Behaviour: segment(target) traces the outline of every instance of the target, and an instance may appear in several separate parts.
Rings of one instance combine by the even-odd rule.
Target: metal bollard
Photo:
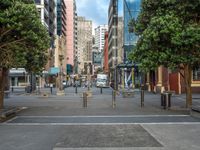
[[[77,95],[77,84],[75,87],[75,92]]]
[[[115,108],[116,108],[116,91],[114,89],[112,92],[112,107]]]
[[[85,91],[83,94],[83,107],[86,108],[87,106],[87,93]]]
[[[144,107],[144,90],[141,90],[141,107]]]
[[[50,86],[51,94],[53,93],[53,88],[51,87]]]
[[[100,93],[102,94],[102,86],[100,89]]]

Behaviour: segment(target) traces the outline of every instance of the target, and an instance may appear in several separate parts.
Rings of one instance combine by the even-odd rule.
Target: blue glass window
[[[130,21],[133,17],[135,19],[137,18],[140,11],[141,0],[124,0],[124,5],[123,3],[124,9],[124,42],[125,58],[126,61],[127,57],[127,56],[130,51],[131,51],[133,47],[136,43],[138,39],[138,37],[133,33],[129,33],[129,29],[128,25]]]

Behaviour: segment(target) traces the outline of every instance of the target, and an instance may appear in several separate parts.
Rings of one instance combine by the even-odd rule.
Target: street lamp
[[[114,89],[117,90],[118,90],[118,86],[117,73],[117,62],[118,58],[116,57],[112,57],[113,61],[114,77]]]
[[[63,55],[59,55],[60,65],[60,83],[59,90],[63,90],[62,79],[63,70],[62,65],[63,65],[62,60],[63,62],[64,56]]]

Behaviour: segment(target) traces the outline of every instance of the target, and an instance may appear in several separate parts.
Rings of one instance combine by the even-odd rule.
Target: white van
[[[97,74],[96,87],[108,87],[108,75],[106,74]]]

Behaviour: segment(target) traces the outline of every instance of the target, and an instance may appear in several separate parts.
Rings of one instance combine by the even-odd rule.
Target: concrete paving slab
[[[120,124],[137,123],[149,123],[147,124],[154,123],[180,123],[199,123],[200,125],[200,119],[185,115],[144,115],[137,115],[134,116],[19,116],[9,121],[7,121],[7,123],[23,124],[29,124],[33,123],[40,124],[62,124],[62,123],[66,125],[69,124],[75,124],[73,125],[80,124],[117,124],[122,123]]]
[[[63,131],[64,136],[60,140],[55,146],[55,147],[74,148],[95,147],[103,148],[104,147],[162,147],[162,145],[145,130],[139,125],[123,125],[101,126],[95,125],[97,126],[90,125],[92,126],[77,126],[71,127],[71,130]]]
[[[200,138],[200,125],[191,124],[183,125],[174,124],[174,125],[165,124],[161,125],[156,125],[142,125],[142,127],[146,130],[155,138],[164,146],[165,150],[199,150],[200,148],[200,144],[199,140]]]

